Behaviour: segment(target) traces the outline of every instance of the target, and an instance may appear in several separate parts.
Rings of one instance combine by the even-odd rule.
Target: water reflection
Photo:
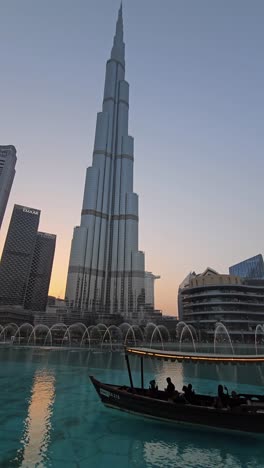
[[[53,408],[55,393],[55,380],[53,372],[50,370],[38,370],[35,374],[31,398],[28,411],[28,415],[25,424],[25,428],[21,443],[23,446],[23,453],[20,453],[21,467],[37,466],[45,457],[47,451],[50,438],[51,424],[51,419]]]
[[[191,466],[192,468],[195,459],[196,468],[217,468],[227,466],[227,460],[229,457],[230,466],[238,468],[242,466],[234,456],[228,456],[219,450],[210,447],[206,448],[197,447],[190,443],[181,449],[174,443],[169,444],[164,442],[154,441],[152,442],[146,442],[144,445],[144,456],[146,464],[150,464],[162,468],[164,465],[164,460],[166,460],[166,467],[177,468],[175,467]]]
[[[227,366],[223,365],[193,364],[182,363],[181,366],[184,384],[191,382],[195,382],[201,393],[210,393],[212,388],[216,392],[218,383],[221,383],[233,388],[237,391],[242,392],[262,393],[262,389],[258,388],[263,386],[264,376],[264,365],[249,365],[239,366],[233,365]],[[173,367],[171,372],[172,374],[174,371]],[[178,367],[174,365],[175,368]]]
[[[216,432],[210,429],[186,428],[179,425],[172,425],[134,417],[128,414],[104,408],[89,380],[90,373],[102,381],[128,385],[129,381],[124,356],[116,353],[91,353],[87,351],[36,349],[0,349],[0,467],[27,468],[39,467],[44,468],[88,467],[143,468],[173,467],[204,468],[264,468],[263,440],[243,434]],[[146,359],[144,363],[145,385],[148,386],[149,380],[155,378],[161,389],[166,386],[166,377],[170,376],[179,390],[187,383],[191,382],[197,392],[215,394],[219,382],[239,391],[258,393],[262,392],[259,387],[263,382],[264,366],[232,366],[196,365],[185,363],[176,363]],[[135,386],[141,384],[140,361],[135,355],[131,360],[131,367]]]
[[[237,434],[232,434],[232,444],[230,444],[229,436],[223,433],[209,433],[202,430],[200,433],[194,432],[190,429],[175,429],[173,439],[168,437],[164,440],[159,432],[159,439],[156,437],[151,441],[146,440],[143,444],[143,455],[146,466],[164,467],[164,460],[166,460],[166,468],[180,468],[184,467],[207,468],[223,468],[227,466],[234,468],[255,467],[264,466],[258,462],[263,463],[263,455],[260,454],[260,443],[254,437],[248,436],[243,439],[245,444],[241,444],[241,436]],[[248,451],[250,445],[252,452]]]

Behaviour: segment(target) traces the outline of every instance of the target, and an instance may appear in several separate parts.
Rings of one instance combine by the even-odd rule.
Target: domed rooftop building
[[[256,325],[264,323],[264,280],[249,280],[234,275],[220,274],[211,268],[207,268],[203,273],[199,274],[193,272],[188,275],[179,287],[178,300],[179,319],[196,328],[199,332],[200,337],[212,341],[216,325],[220,323],[224,324],[230,334],[232,341],[253,342],[255,333]]]

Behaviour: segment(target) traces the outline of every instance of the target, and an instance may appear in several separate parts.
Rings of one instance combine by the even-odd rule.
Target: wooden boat
[[[179,398],[175,401],[172,396],[170,399],[165,391],[153,391],[144,388],[143,363],[143,356],[141,356],[141,388],[134,388],[128,356],[126,353],[126,358],[130,382],[130,386],[125,386],[103,383],[99,381],[92,376],[90,378],[102,402],[105,406],[145,417],[152,418],[168,422],[188,424],[199,426],[210,427],[218,429],[232,430],[255,433],[264,433],[264,395],[240,394],[233,405],[234,400],[224,408],[215,408],[215,398],[209,395],[195,395],[191,404]]]

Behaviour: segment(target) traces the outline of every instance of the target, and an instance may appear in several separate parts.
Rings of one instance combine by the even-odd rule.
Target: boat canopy
[[[195,363],[205,363],[210,364],[214,363],[219,364],[221,363],[226,364],[234,364],[232,365],[241,364],[264,364],[264,355],[242,355],[234,354],[230,355],[226,354],[202,353],[190,352],[172,351],[139,347],[126,347],[126,353],[143,357],[149,357],[155,359],[175,362],[176,361],[180,362]]]

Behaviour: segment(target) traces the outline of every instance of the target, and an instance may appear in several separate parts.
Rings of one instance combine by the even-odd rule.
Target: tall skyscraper
[[[258,279],[264,279],[264,265],[263,258],[261,254],[257,254],[259,255],[254,256],[230,267],[229,268],[229,273],[232,275],[237,275],[241,277],[247,278]]]
[[[0,305],[20,305],[28,309],[35,310],[45,310],[47,298],[54,253],[56,236],[44,233],[38,233],[38,228],[40,216],[40,210],[15,204],[13,211],[2,255],[0,266]]]
[[[138,250],[138,195],[133,192],[133,164],[134,160],[133,139],[128,133],[129,93],[129,85],[125,78],[125,47],[123,39],[122,5],[119,11],[114,40],[110,58],[107,62],[102,112],[98,112],[92,166],[87,169],[80,226],[75,227],[72,242],[66,290],[66,298],[69,305],[82,311],[84,316],[87,313],[120,313],[128,318],[136,315],[145,306],[145,264],[144,253]]]
[[[10,145],[6,146],[0,146],[0,229],[1,227],[6,208],[10,192],[14,178],[15,174],[15,167],[17,159],[16,154],[16,150],[14,146]]]
[[[40,211],[35,209],[19,205],[14,205],[13,211],[7,235],[2,255],[0,266],[0,304],[23,305],[32,259],[40,217]]]
[[[25,308],[35,311],[45,311],[47,303],[50,280],[54,256],[56,241],[56,237],[55,235],[42,232],[38,232],[36,238],[31,267],[27,285],[24,304]]]

